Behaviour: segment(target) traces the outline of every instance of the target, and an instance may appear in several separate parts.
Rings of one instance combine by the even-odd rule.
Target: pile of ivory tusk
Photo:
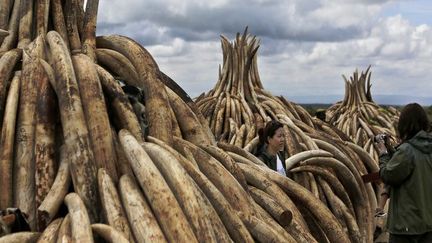
[[[286,161],[287,169],[293,180],[305,188],[332,213],[353,242],[372,242],[374,226],[373,212],[380,197],[379,187],[374,184],[364,184],[360,176],[365,174],[378,171],[378,166],[369,153],[356,144],[346,135],[334,126],[312,117],[301,107],[281,97],[274,97],[269,92],[265,91],[259,77],[257,66],[257,51],[259,47],[259,42],[256,37],[248,35],[246,30],[243,35],[237,34],[234,42],[230,43],[227,38],[222,36],[223,64],[219,74],[219,78],[214,88],[196,98],[196,103],[199,109],[207,120],[219,146],[230,154],[235,161],[246,163],[244,159],[232,153],[247,154],[242,150],[233,148],[238,147],[243,148],[248,152],[246,157],[258,164],[260,163],[251,153],[255,152],[258,138],[257,132],[268,120],[275,119],[284,124]],[[329,238],[323,231],[321,227],[315,224],[316,220],[308,209],[303,208],[303,204],[293,199],[295,205],[302,215],[313,237],[319,242],[326,242]],[[247,183],[252,184],[254,180],[247,178]]]
[[[396,137],[396,128],[399,115],[399,111],[393,107],[384,108],[374,103],[370,90],[371,86],[371,74],[369,65],[366,71],[359,74],[357,70],[352,75],[349,80],[343,75],[345,83],[345,95],[344,99],[328,108],[326,112],[326,120],[335,126],[347,135],[351,139],[365,150],[378,162],[378,156],[373,139],[377,134],[384,133],[390,135],[394,140]]]
[[[95,37],[98,0],[88,0],[84,9],[84,1],[61,0],[43,1],[8,1],[0,0],[0,122],[1,126],[0,147],[0,208],[18,207],[26,214],[32,231],[9,234],[0,238],[0,242],[93,242],[95,237],[111,242],[361,242],[371,238],[367,215],[370,196],[361,195],[367,189],[350,174],[354,167],[366,170],[360,160],[344,165],[352,158],[364,155],[352,148],[350,158],[336,154],[341,150],[334,149],[335,159],[328,152],[319,150],[301,155],[322,155],[334,160],[333,168],[324,167],[323,171],[339,171],[334,184],[324,175],[321,183],[312,184],[315,189],[327,190],[325,201],[291,179],[279,175],[267,168],[247,151],[226,143],[217,145],[209,127],[197,107],[177,84],[161,72],[151,55],[135,41],[119,35]],[[143,89],[145,98],[145,119],[148,132],[144,132],[132,105],[118,80]],[[311,137],[306,146],[319,145]],[[303,166],[319,167],[312,162]],[[294,165],[301,157],[292,157]],[[331,194],[337,185],[341,190]],[[351,201],[352,207],[342,207],[348,204],[347,200]],[[340,208],[340,214],[333,213],[335,209]]]
[[[282,97],[276,98],[264,89],[260,79],[257,63],[257,53],[259,46],[259,40],[254,36],[248,35],[246,29],[243,35],[237,34],[235,42],[231,43],[225,36],[221,35],[221,40],[223,55],[223,63],[222,68],[219,68],[219,75],[218,80],[214,88],[205,94],[205,92],[195,99],[197,105],[200,111],[209,122],[209,126],[217,141],[221,141],[241,147],[250,147],[256,144],[258,131],[267,122],[271,119],[278,119],[281,114],[285,115],[292,119],[300,120],[309,125],[313,124],[311,117],[302,107],[286,100]]]

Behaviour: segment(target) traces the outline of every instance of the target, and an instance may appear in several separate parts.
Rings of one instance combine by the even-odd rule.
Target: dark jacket
[[[387,221],[388,231],[393,234],[399,234],[412,235],[421,234],[432,231],[432,135],[424,131],[421,131],[411,139],[405,142],[399,146],[393,156],[387,155],[380,157],[380,175],[385,184],[391,185],[390,196],[388,222]]]
[[[266,148],[267,148],[267,144],[265,144],[260,148],[259,148],[256,154],[257,157],[267,165],[271,169],[276,171],[277,169],[277,160],[276,156],[273,156],[267,153]],[[284,152],[278,152],[279,157],[286,172],[286,168]]]

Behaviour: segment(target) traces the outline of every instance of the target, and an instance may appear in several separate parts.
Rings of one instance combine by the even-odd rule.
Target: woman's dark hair
[[[266,124],[264,128],[259,129],[258,133],[259,137],[259,142],[257,147],[260,148],[266,143],[267,143],[267,138],[272,137],[275,135],[277,129],[283,127],[283,124],[275,120],[272,120]]]
[[[415,103],[410,103],[405,106],[402,110],[399,117],[398,127],[399,137],[404,141],[408,140],[415,136],[419,131],[423,130],[428,132],[430,128],[430,124],[426,113],[424,109],[419,104]]]

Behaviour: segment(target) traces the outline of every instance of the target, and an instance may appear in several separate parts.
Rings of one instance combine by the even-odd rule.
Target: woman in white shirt
[[[285,142],[283,126],[280,122],[274,120],[269,122],[268,122],[264,128],[259,130],[259,142],[257,151],[256,156],[260,159],[270,168],[276,171],[281,174],[286,176],[286,166],[284,162],[285,160],[283,151]]]

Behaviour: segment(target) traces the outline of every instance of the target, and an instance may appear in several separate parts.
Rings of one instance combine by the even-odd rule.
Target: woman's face
[[[281,127],[276,130],[274,135],[273,136],[268,138],[268,146],[271,147],[273,151],[282,151],[284,147],[284,132],[282,127]]]

